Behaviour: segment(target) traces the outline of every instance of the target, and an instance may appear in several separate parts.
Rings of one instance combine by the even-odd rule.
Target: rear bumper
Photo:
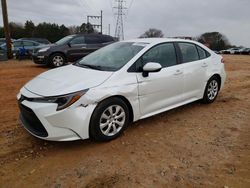
[[[223,64],[223,68],[220,75],[221,77],[221,87],[220,88],[222,89],[224,87],[227,75],[226,76],[226,72]]]

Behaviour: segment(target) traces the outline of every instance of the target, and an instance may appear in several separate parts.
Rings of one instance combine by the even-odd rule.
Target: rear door
[[[19,49],[20,48],[24,47],[23,46],[23,41],[14,41],[13,44],[14,48],[13,52],[16,53]]]
[[[184,83],[183,97],[184,101],[199,99],[203,93],[204,87],[204,85],[206,81],[206,73],[208,65],[208,59],[204,57],[206,57],[206,51],[203,49],[192,43],[184,42],[179,42],[178,44],[180,52],[181,60],[183,65]]]
[[[91,53],[97,50],[102,47],[103,47],[102,42],[101,36],[95,35],[88,35],[90,36],[86,36],[87,50],[86,48],[87,53]]]
[[[67,53],[68,61],[75,61],[83,57],[88,54],[87,53],[86,50],[87,46],[85,42],[85,37],[83,36],[78,36],[74,38],[70,41],[70,46],[66,45],[67,51],[66,49]]]
[[[150,115],[151,113],[155,113],[163,110],[171,106],[179,103],[182,101],[183,85],[183,71],[177,61],[175,46],[173,43],[164,43],[156,46],[152,48],[147,52],[138,60],[137,64],[141,64],[141,68],[142,66],[149,62],[153,62],[160,63],[163,67],[160,72],[153,73],[149,73],[149,77],[143,77],[142,73],[137,74],[138,85],[140,106],[141,115],[145,117]]]
[[[23,45],[26,50],[30,52],[32,52],[32,51],[34,48],[36,43],[32,41],[23,41]]]

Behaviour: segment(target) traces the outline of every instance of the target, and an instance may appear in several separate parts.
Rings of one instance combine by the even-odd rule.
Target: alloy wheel
[[[209,83],[207,93],[208,99],[212,101],[213,100],[214,100],[218,93],[218,88],[219,90],[218,83],[216,80],[213,80]]]
[[[59,56],[57,56],[53,57],[53,58],[52,62],[53,60],[53,65],[57,67],[62,66],[64,64],[64,60],[63,57]]]
[[[100,120],[100,124],[99,124],[101,132],[106,136],[113,136],[120,132],[124,125],[125,125],[126,115],[125,111],[121,106],[117,105],[113,105],[104,110],[104,111],[101,116]]]

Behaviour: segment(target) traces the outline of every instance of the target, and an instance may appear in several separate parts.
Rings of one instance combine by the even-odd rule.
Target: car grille
[[[35,135],[39,136],[40,137],[47,137],[48,135],[48,133],[40,121],[35,114],[31,109],[27,107],[20,103],[23,101],[23,95],[18,102],[18,103],[20,110],[20,119],[22,122],[25,128],[29,130],[29,131]]]

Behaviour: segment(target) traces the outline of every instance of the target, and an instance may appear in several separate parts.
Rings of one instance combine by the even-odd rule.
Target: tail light
[[[223,57],[221,60],[221,64],[222,62],[224,65],[225,61]]]

